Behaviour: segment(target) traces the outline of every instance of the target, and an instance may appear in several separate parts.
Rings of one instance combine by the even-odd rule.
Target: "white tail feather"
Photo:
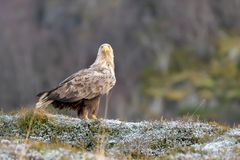
[[[48,93],[44,93],[39,99],[40,100],[36,103],[35,108],[39,109],[40,108],[45,108],[46,107],[54,101],[50,100],[47,100],[47,97],[46,97]]]
[[[42,101],[37,102],[35,108],[39,109],[40,108],[44,108],[51,104],[53,101],[51,100],[47,101],[44,102]]]

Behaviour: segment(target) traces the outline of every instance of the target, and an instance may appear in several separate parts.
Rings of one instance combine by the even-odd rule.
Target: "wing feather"
[[[85,69],[78,72],[69,77],[59,84],[59,86],[48,95],[49,99],[56,100],[64,102],[73,102],[78,101],[82,99],[90,99],[100,95],[101,94],[105,94],[105,92],[107,92],[112,88],[115,83],[115,77],[107,70],[97,68],[99,69],[88,68],[90,69]]]
[[[76,77],[77,73],[78,74],[80,73],[78,72],[74,74],[73,74],[58,84],[61,85],[62,85],[67,82],[71,80]]]

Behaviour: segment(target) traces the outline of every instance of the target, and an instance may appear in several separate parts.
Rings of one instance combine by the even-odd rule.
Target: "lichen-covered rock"
[[[40,148],[36,148],[35,144],[26,144],[22,142],[18,141],[19,142],[14,141],[2,140],[0,146],[0,159],[5,159],[9,160],[14,159],[22,159],[20,158],[29,159],[33,159],[40,160],[44,159],[48,160],[63,159],[77,160],[75,159],[82,160],[88,159],[91,160],[95,160],[99,158],[99,156],[88,152],[82,153],[84,152],[76,151],[72,150],[60,145],[57,147],[52,148],[46,145],[42,146],[41,150],[38,149]],[[8,143],[4,143],[4,141],[8,141]],[[108,157],[104,157],[105,160]]]
[[[9,157],[9,159],[15,159],[19,155],[23,155],[28,158],[45,159],[58,159],[66,157],[70,159],[83,159],[83,157],[92,157],[92,159],[102,156],[112,158],[124,158],[129,157],[138,159],[143,158],[182,159],[209,159],[213,158],[220,159],[223,157],[227,159],[236,158],[240,158],[240,128],[231,129],[215,124],[210,124],[198,122],[171,121],[169,122],[162,121],[146,122],[125,122],[117,120],[105,120],[103,119],[95,121],[91,120],[87,121],[81,120],[77,118],[72,118],[61,115],[41,115],[32,113],[23,115],[11,116],[4,115],[0,116],[0,139],[2,139],[0,145],[0,158]],[[25,140],[28,133],[30,136]]]
[[[177,151],[174,153],[173,151],[168,157],[168,159],[218,159],[240,159],[240,138],[239,140],[240,134],[240,129],[231,129],[222,135],[216,136],[213,140],[206,142],[202,144],[195,144],[185,148],[180,151],[182,152]]]

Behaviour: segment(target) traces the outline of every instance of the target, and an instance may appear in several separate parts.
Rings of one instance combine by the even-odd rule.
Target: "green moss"
[[[70,158],[66,156],[64,156],[59,159],[61,160],[69,160]]]
[[[47,141],[54,144],[61,143],[63,142],[63,139],[68,139],[69,143],[73,143],[74,142],[76,147],[83,148],[87,150],[93,150],[97,144],[95,134],[97,134],[97,132],[93,133],[93,131],[88,129],[88,127],[92,125],[91,123],[87,124],[87,123],[84,124],[79,126],[71,125],[64,125],[59,123],[55,123],[55,121],[48,117],[44,114],[39,112],[35,112],[31,110],[29,110],[21,113],[19,119],[17,123],[17,126],[22,130],[23,136],[25,136],[29,133],[29,137],[41,137]],[[78,139],[76,136],[79,131],[81,135]],[[71,137],[71,134],[73,134],[73,137]],[[86,125],[86,127],[83,126]]]
[[[172,155],[173,155],[177,153],[184,153],[182,154],[191,153],[198,153],[201,151],[194,149],[196,148],[190,147],[178,147],[174,148],[174,149],[170,151],[171,152],[167,154]]]
[[[179,121],[173,122],[152,122],[132,123],[130,124],[125,122],[101,120],[93,121],[84,121],[56,115],[57,116],[50,116],[51,118],[43,116],[39,113],[36,113],[28,143],[30,144],[31,148],[38,151],[42,151],[48,149],[57,149],[62,148],[71,152],[88,151],[99,153],[113,154],[117,156],[119,154],[120,159],[167,159],[169,155],[173,155],[177,153],[201,153],[202,151],[198,151],[191,147],[194,144],[202,144],[210,142],[222,135],[230,129],[226,126],[222,126],[213,122],[209,123],[210,125],[198,122],[196,124],[189,120],[186,122]],[[19,129],[14,135],[19,135],[24,141],[26,133],[25,128],[27,131],[29,127],[25,127],[31,119],[31,112],[25,112],[18,118],[13,116],[2,118],[4,123],[11,121],[10,125],[16,122],[16,126],[11,129],[14,130]],[[8,128],[6,127],[0,131],[0,135],[4,131]],[[239,144],[239,136],[236,136],[237,140]],[[23,130],[25,134],[21,134],[21,130]],[[22,129],[19,128],[22,124]],[[34,122],[38,120],[40,122]],[[5,132],[4,135],[8,135]],[[37,137],[38,139],[33,139]]]
[[[177,154],[181,154],[179,153],[184,154],[189,154],[194,153],[205,154],[205,152],[200,150],[198,150],[193,147],[176,147],[173,149],[171,149],[165,153],[166,154],[160,156],[159,159],[165,160],[170,158],[168,157],[171,156],[175,156]]]
[[[33,142],[33,141],[28,142],[30,143],[30,149],[33,149],[39,151],[54,149],[57,149],[62,148],[70,151],[74,153],[82,151],[85,151],[85,149],[80,147],[78,147],[71,145],[63,143],[45,143],[38,141]]]
[[[48,122],[48,117],[46,115],[39,112],[37,112],[33,110],[25,110],[20,112],[20,116],[18,121],[18,125],[20,129],[21,129],[25,132],[28,132],[29,127],[31,127],[33,129],[37,129],[41,127],[42,125],[43,124]]]
[[[6,138],[10,139],[14,137],[17,137],[16,134],[17,131],[16,130],[18,127],[17,123],[15,123],[15,122],[11,120],[9,121],[5,121],[5,116],[1,116],[0,119],[0,138],[3,137],[8,137]]]
[[[240,143],[240,135],[234,135],[230,137],[234,137],[232,138],[236,139],[237,143]]]

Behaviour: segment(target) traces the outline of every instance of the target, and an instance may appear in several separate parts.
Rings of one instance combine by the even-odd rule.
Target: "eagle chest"
[[[105,94],[109,92],[111,88],[115,85],[116,80],[114,75],[110,74],[106,74],[106,75],[98,77],[98,78],[95,83],[94,86],[95,84],[97,92],[99,92],[99,94]]]

